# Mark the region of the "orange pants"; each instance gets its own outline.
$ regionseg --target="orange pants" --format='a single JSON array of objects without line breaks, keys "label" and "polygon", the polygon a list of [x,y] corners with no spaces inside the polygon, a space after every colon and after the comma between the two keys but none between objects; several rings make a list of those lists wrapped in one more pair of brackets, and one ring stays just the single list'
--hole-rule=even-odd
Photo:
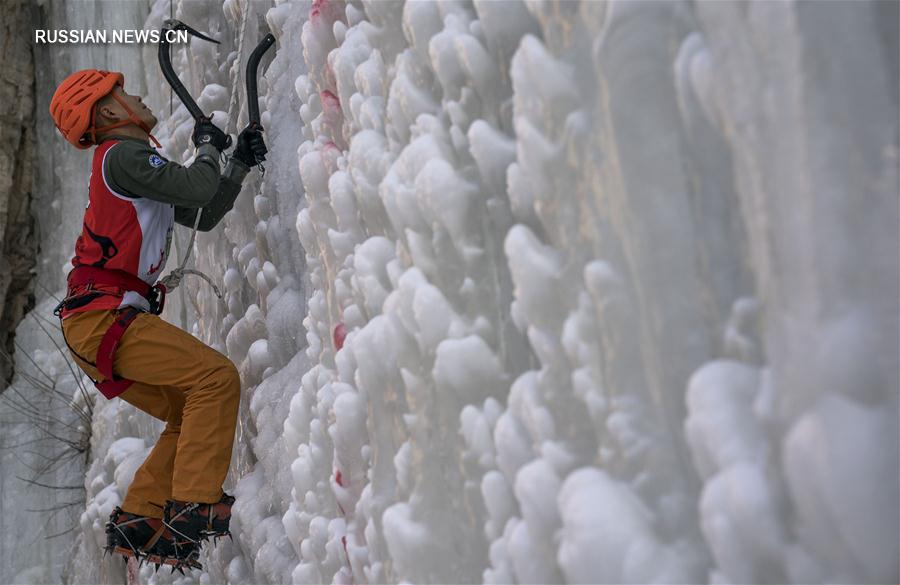
[{"label": "orange pants", "polygon": [[[152,416],[166,422],[166,426],[148,457],[136,472],[122,506],[125,511],[160,519],[166,500],[172,499],[189,502],[214,503],[222,497],[222,486],[230,464],[240,396],[240,380],[237,370],[229,359],[186,332],[149,313],[139,313],[119,343],[113,362],[113,372],[135,382],[119,397]],[[73,356],[83,371],[95,379],[102,380],[96,369],[83,359],[94,361],[101,340],[115,316],[115,311],[97,310],[73,314],[63,319],[63,330],[68,343],[79,356]]]}]

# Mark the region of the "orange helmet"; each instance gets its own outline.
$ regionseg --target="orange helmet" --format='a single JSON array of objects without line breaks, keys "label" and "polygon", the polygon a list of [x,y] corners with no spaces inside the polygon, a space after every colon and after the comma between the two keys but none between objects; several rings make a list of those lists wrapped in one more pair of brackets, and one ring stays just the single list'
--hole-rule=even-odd
[{"label": "orange helmet", "polygon": [[66,140],[80,149],[85,149],[96,143],[96,131],[106,130],[134,123],[149,134],[151,129],[137,117],[117,94],[112,95],[124,108],[129,115],[129,119],[99,128],[95,127],[94,116],[94,106],[99,100],[113,91],[117,85],[124,87],[124,77],[122,73],[91,69],[86,69],[74,73],[65,79],[57,88],[50,102],[50,112],[55,124]]}]

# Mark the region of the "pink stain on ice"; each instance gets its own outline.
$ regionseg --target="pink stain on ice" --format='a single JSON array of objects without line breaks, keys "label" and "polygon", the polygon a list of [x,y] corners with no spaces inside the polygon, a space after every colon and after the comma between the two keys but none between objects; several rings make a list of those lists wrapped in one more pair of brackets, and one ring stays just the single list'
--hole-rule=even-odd
[{"label": "pink stain on ice", "polygon": [[[347,539],[346,535],[341,536],[341,540],[346,557],[347,561],[347,566],[349,570],[350,574],[352,580],[353,573],[347,546]],[[340,470],[335,470],[335,483],[343,488],[343,479],[342,474]],[[338,507],[342,515],[346,516],[346,513],[340,503],[338,503]],[[343,324],[339,325],[340,328]]]},{"label": "pink stain on ice", "polygon": [[327,9],[328,0],[315,0],[311,8],[310,13],[310,19],[316,19],[320,17],[322,13],[323,9]]},{"label": "pink stain on ice", "polygon": [[336,79],[332,65],[332,60],[328,59],[325,64],[324,74],[326,86],[328,87],[335,88],[337,87],[337,83]]},{"label": "pink stain on ice", "polygon": [[314,0],[310,12],[310,19],[313,20],[323,19],[329,22],[333,22],[337,20],[344,20],[343,15],[344,3],[339,0]]},{"label": "pink stain on ice", "polygon": [[[328,141],[322,147],[321,152],[322,162],[330,175],[338,170],[338,161],[342,154],[342,150],[340,146],[332,141]],[[335,327],[333,334],[333,339],[336,351],[342,348],[346,334],[346,327],[341,323]]]},{"label": "pink stain on ice", "polygon": [[[335,482],[338,486],[343,487],[343,481],[342,474],[340,470],[336,470],[335,475]],[[339,500],[338,499],[337,505],[342,515],[346,515],[346,514]]]},{"label": "pink stain on ice", "polygon": [[[343,347],[344,341],[346,337],[346,328],[343,323],[339,323],[334,329],[333,334],[333,340],[335,348],[339,350]],[[337,481],[339,485],[343,485],[340,481],[341,476],[338,470]]]},{"label": "pink stain on ice", "polygon": [[339,98],[331,91],[326,89],[320,92],[320,98],[324,110],[329,114],[342,111]]},{"label": "pink stain on ice", "polygon": [[337,147],[344,141],[341,135],[341,130],[343,119],[343,114],[339,98],[331,91],[326,89],[320,92],[320,99],[322,107],[323,122],[329,131],[328,136]]}]

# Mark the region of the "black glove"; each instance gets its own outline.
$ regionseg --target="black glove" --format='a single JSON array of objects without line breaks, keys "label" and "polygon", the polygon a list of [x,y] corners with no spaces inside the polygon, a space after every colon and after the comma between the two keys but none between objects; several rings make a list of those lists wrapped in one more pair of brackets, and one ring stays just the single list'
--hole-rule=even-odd
[{"label": "black glove", "polygon": [[244,163],[250,168],[264,161],[267,150],[262,134],[263,128],[257,125],[253,126],[249,125],[238,135],[237,144],[233,153],[232,157]]},{"label": "black glove", "polygon": [[212,123],[208,118],[199,118],[196,122],[192,137],[195,146],[199,147],[205,144],[210,144],[221,152],[231,146],[232,140],[230,136],[226,134]]}]

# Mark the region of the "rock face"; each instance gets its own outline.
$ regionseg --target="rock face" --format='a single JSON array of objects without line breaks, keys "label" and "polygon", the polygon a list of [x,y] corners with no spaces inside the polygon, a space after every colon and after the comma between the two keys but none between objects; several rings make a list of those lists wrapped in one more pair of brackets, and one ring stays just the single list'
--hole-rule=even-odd
[{"label": "rock face", "polygon": [[[12,0],[0,17],[0,60],[4,65],[0,71],[0,102],[6,105],[0,113],[0,302],[0,350],[9,355],[13,354],[13,335],[16,326],[34,303],[32,270],[35,265],[38,246],[35,222],[30,210],[35,176],[34,83],[34,61],[28,35],[30,30],[29,4],[24,0]],[[12,365],[5,359],[1,359],[0,370],[5,384],[12,377]]]}]

